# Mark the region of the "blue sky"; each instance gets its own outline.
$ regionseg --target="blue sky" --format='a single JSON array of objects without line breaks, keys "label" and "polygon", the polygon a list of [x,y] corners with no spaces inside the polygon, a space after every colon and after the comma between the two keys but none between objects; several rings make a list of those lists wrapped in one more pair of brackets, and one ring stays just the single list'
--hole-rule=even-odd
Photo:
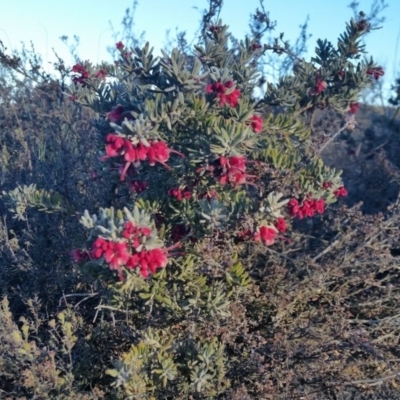
[{"label": "blue sky", "polygon": [[[111,60],[105,48],[114,44],[109,22],[118,30],[126,8],[131,7],[134,0],[15,0],[1,3],[0,38],[8,48],[17,50],[21,48],[21,42],[28,44],[31,39],[36,49],[42,56],[45,64],[55,60],[52,48],[68,63],[72,62],[67,48],[60,39],[63,34],[72,38],[74,34],[80,37],[79,56],[83,59],[88,59],[95,63],[102,60]],[[348,6],[351,0],[281,0],[277,1],[265,0],[264,4],[272,19],[278,22],[276,33],[285,32],[285,38],[294,41],[299,31],[299,27],[309,15],[309,32],[312,36],[309,42],[309,53],[312,54],[317,38],[329,39],[335,44],[338,36],[344,29],[345,23],[352,15],[352,10]],[[145,37],[157,49],[162,48],[166,41],[166,32],[169,28],[173,37],[176,28],[188,31],[188,39],[192,37],[198,26],[201,14],[195,7],[201,10],[207,6],[207,0],[138,0],[135,21],[135,31],[138,35],[145,30]],[[390,6],[382,13],[386,19],[381,30],[375,31],[366,38],[367,49],[377,62],[383,65],[386,70],[385,80],[389,86],[395,72],[400,73],[400,44],[400,0],[385,0]],[[221,16],[236,37],[243,38],[248,31],[249,16],[259,4],[259,0],[225,0]],[[359,0],[361,10],[368,12],[372,4],[372,0]]]}]

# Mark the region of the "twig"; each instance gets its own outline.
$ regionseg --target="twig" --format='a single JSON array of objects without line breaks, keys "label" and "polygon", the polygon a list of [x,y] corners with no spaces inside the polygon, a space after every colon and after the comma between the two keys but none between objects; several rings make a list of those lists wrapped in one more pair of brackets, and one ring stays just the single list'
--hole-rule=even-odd
[{"label": "twig", "polygon": [[[60,298],[59,302],[59,306],[61,306],[61,301],[63,298],[65,302],[67,305],[67,302],[65,300],[67,297],[85,297],[90,298],[95,296],[99,294],[98,292],[94,293],[83,293],[85,294],[74,293],[66,295],[64,295]],[[82,299],[76,306],[75,304],[75,307],[80,303],[83,301],[87,300],[86,299]]]},{"label": "twig", "polygon": [[335,385],[340,384],[348,386],[360,384],[364,384],[377,385],[387,380],[396,378],[397,376],[398,375],[394,374],[389,376],[373,379],[368,379],[352,381],[344,382],[335,381],[327,382],[329,384]]},{"label": "twig", "polygon": [[319,150],[319,153],[323,153],[322,152],[326,147],[329,143],[330,143],[342,132],[349,127],[349,121],[346,121],[345,125],[342,127],[334,134],[323,144]]},{"label": "twig", "polygon": [[327,247],[317,255],[313,258],[312,259],[313,263],[314,262],[320,258],[334,248],[340,241],[337,239],[333,242]]}]

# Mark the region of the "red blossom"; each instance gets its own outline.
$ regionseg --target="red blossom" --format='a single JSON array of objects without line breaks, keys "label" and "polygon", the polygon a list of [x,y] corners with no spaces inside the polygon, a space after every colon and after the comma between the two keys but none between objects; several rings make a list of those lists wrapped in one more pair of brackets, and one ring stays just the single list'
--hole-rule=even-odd
[{"label": "red blossom", "polygon": [[71,95],[69,98],[69,100],[74,101],[72,102],[76,101],[77,97],[76,95]]},{"label": "red blossom", "polygon": [[104,80],[106,77],[106,71],[104,69],[100,69],[95,75],[96,78]]},{"label": "red blossom", "polygon": [[112,246],[109,247],[104,254],[105,261],[110,265],[111,269],[119,270],[120,267],[126,264],[131,254],[128,251],[127,244],[124,242],[111,242]]},{"label": "red blossom", "polygon": [[318,77],[316,85],[313,91],[313,94],[318,94],[322,93],[326,89],[328,85],[326,81],[325,81]]},{"label": "red blossom", "polygon": [[121,121],[122,120],[124,111],[125,111],[123,106],[121,105],[117,105],[114,109],[106,114],[107,119],[112,122],[115,123],[117,123]]},{"label": "red blossom", "polygon": [[265,226],[261,226],[258,232],[255,232],[254,237],[253,235],[254,240],[258,242],[262,241],[267,246],[274,244],[276,238],[277,232],[273,227]]},{"label": "red blossom", "polygon": [[222,28],[221,26],[213,25],[212,24],[209,28],[210,32],[214,33],[215,32],[219,32]]},{"label": "red blossom", "polygon": [[344,186],[339,187],[337,190],[336,189],[333,193],[336,198],[340,197],[344,197],[347,196],[348,192]]},{"label": "red blossom", "polygon": [[88,79],[90,74],[89,73],[82,64],[75,64],[72,68],[72,73],[73,71],[76,75],[72,79],[73,83],[76,84],[80,84],[84,86],[86,84],[85,80]]},{"label": "red blossom", "polygon": [[368,69],[366,73],[369,75],[371,75],[377,80],[382,76],[384,75],[384,71],[382,67],[377,67]]},{"label": "red blossom", "polygon": [[253,43],[251,47],[253,51],[255,51],[262,48],[261,44],[260,44],[256,42],[257,43]]},{"label": "red blossom", "polygon": [[126,264],[126,268],[130,269],[139,268],[141,274],[143,278],[148,278],[150,274],[149,273],[155,274],[157,271],[157,269],[163,268],[167,265],[168,261],[166,251],[162,249],[157,248],[150,250],[143,250],[139,252],[132,255],[128,260]]},{"label": "red blossom", "polygon": [[192,194],[192,192],[187,188],[183,189],[179,188],[173,188],[168,190],[168,195],[174,198],[179,201],[181,201],[184,199],[188,200],[191,198]]},{"label": "red blossom", "polygon": [[280,217],[276,220],[275,225],[275,226],[279,232],[284,233],[286,231],[287,227],[285,219],[281,217]]},{"label": "red blossom", "polygon": [[78,249],[75,249],[70,252],[71,256],[74,262],[78,263],[83,261],[87,261],[90,259],[89,254],[87,251],[82,250]]},{"label": "red blossom", "polygon": [[324,189],[328,189],[332,187],[333,186],[332,182],[323,182],[322,186]]},{"label": "red blossom", "polygon": [[106,153],[108,157],[114,157],[118,155],[120,155],[123,150],[126,140],[116,134],[108,134],[106,138]]},{"label": "red blossom", "polygon": [[211,84],[206,85],[206,92],[210,94],[214,94],[219,100],[219,105],[222,106],[226,104],[232,107],[236,107],[241,94],[240,90],[234,89],[228,94],[226,94],[227,89],[232,89],[234,84],[232,80],[228,80],[225,84],[218,82]]},{"label": "red blossom", "polygon": [[253,115],[250,119],[249,121],[253,131],[256,133],[260,133],[262,130],[263,124],[263,120],[260,116],[256,115]]},{"label": "red blossom", "polygon": [[316,199],[314,207],[317,213],[319,214],[323,214],[325,210],[325,203],[324,199],[321,198],[317,200]]},{"label": "red blossom", "polygon": [[244,156],[232,156],[228,158],[221,156],[217,161],[217,166],[219,163],[219,168],[217,167],[215,171],[215,175],[218,180],[220,184],[224,185],[229,182],[231,185],[236,186],[236,185],[248,183],[247,178],[255,178],[255,176],[248,175],[246,172],[246,160]]},{"label": "red blossom", "polygon": [[72,68],[72,72],[77,73],[83,74],[83,73],[87,72],[85,68],[82,64],[75,64]]},{"label": "red blossom", "polygon": [[124,47],[124,43],[123,45],[122,41],[120,41],[116,43],[116,47],[118,50],[122,50]]},{"label": "red blossom", "polygon": [[183,158],[184,155],[176,151],[169,148],[165,142],[161,141],[149,141],[149,147],[139,142],[135,146],[129,139],[125,139],[115,134],[109,134],[106,138],[106,156],[102,157],[101,160],[111,157],[119,156],[123,155],[125,162],[126,162],[121,172],[120,181],[124,180],[127,172],[132,163],[139,163],[146,160],[149,162],[149,165],[154,166],[157,162],[163,165],[168,169],[171,168],[165,164],[169,159],[171,153],[174,153]]},{"label": "red blossom", "polygon": [[308,217],[312,218],[316,213],[321,214],[325,211],[325,202],[323,198],[317,199],[312,199],[308,197],[300,203],[297,199],[291,199],[288,203],[289,213],[292,217],[296,217],[303,220],[304,217]]},{"label": "red blossom", "polygon": [[140,193],[147,189],[149,186],[148,182],[144,181],[132,181],[129,186],[130,190],[137,193]]},{"label": "red blossom", "polygon": [[[238,232],[238,237],[242,239],[246,239],[251,237],[252,235],[252,231],[249,229],[245,229],[243,230]],[[253,236],[253,239],[257,234],[256,232]]]},{"label": "red blossom", "polygon": [[357,102],[353,102],[355,103],[351,103],[349,107],[350,107],[349,109],[349,113],[354,114],[356,114],[358,110],[359,107],[359,103]]}]

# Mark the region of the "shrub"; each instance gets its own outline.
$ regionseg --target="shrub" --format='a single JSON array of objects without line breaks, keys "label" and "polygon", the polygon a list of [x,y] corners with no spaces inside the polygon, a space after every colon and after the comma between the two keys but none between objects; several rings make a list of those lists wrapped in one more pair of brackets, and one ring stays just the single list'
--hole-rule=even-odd
[{"label": "shrub", "polygon": [[[122,41],[115,44],[120,56],[115,65],[94,66],[87,62],[73,65],[62,121],[72,111],[71,128],[87,107],[97,114],[91,122],[97,133],[85,136],[77,128],[77,140],[71,144],[68,131],[56,140],[44,160],[48,166],[69,165],[68,183],[88,182],[88,186],[65,187],[56,170],[42,170],[58,180],[42,189],[24,184],[1,195],[11,214],[19,237],[11,243],[8,226],[3,225],[2,247],[7,262],[2,281],[0,389],[12,397],[168,399],[199,398],[281,398],[337,394],[346,386],[356,387],[385,372],[384,381],[398,376],[387,358],[395,359],[393,345],[399,333],[390,304],[398,300],[400,292],[392,285],[398,278],[398,268],[389,254],[397,235],[398,210],[393,207],[387,220],[382,216],[365,217],[356,209],[335,211],[332,204],[347,193],[338,171],[324,165],[320,153],[339,133],[354,126],[359,92],[384,72],[371,61],[363,61],[360,39],[370,29],[366,19],[351,20],[335,47],[327,41],[319,41],[314,59],[298,59],[292,74],[281,78],[277,84],[267,84],[264,97],[255,96],[259,79],[258,62],[266,51],[288,52],[288,48],[261,44],[259,36],[229,47],[229,33],[222,21],[206,24],[203,39],[191,56],[176,49],[155,59],[147,43],[143,48],[126,48]],[[342,128],[323,139],[311,136],[312,113],[329,107],[343,117]],[[302,235],[303,222],[312,222],[315,236]],[[85,232],[77,226],[79,210],[87,208],[80,220]],[[374,311],[376,301],[383,312],[376,321]],[[80,147],[88,153],[79,168]],[[32,229],[41,241],[28,243]],[[67,164],[67,158],[76,152],[75,164]],[[35,210],[57,213],[48,217]],[[14,305],[11,314],[6,295]],[[66,159],[57,160],[64,150]]]}]

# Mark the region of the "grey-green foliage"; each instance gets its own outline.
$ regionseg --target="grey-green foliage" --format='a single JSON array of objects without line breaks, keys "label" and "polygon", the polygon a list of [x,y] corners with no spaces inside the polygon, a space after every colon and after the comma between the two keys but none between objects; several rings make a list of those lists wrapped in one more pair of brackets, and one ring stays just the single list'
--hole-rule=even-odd
[{"label": "grey-green foliage", "polygon": [[14,214],[14,218],[25,221],[27,220],[26,215],[26,210],[31,207],[37,208],[40,211],[48,213],[61,212],[72,213],[73,209],[61,195],[51,190],[47,191],[43,189],[37,189],[35,183],[28,186],[26,185],[21,186],[19,185],[13,190],[7,192],[3,190],[1,197],[8,206],[10,211]]}]

